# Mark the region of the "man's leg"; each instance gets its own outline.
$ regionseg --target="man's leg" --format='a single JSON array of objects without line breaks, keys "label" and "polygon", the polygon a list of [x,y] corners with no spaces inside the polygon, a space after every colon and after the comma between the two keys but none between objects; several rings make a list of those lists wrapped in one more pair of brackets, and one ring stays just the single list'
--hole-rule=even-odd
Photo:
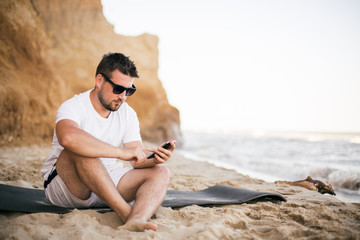
[{"label": "man's leg", "polygon": [[159,207],[163,201],[168,187],[170,176],[169,170],[164,166],[158,165],[152,168],[135,169],[128,172],[122,177],[118,184],[117,188],[121,196],[127,201],[136,200],[124,227],[124,229],[135,231],[141,231],[148,229],[157,230],[157,225],[147,222]]},{"label": "man's leg", "polygon": [[123,222],[126,222],[131,212],[131,207],[122,197],[117,190],[101,161],[96,158],[86,158],[73,153],[67,150],[63,150],[58,159],[56,166],[58,174],[72,194],[80,199],[85,200],[89,198],[92,191],[111,207],[120,217]]}]

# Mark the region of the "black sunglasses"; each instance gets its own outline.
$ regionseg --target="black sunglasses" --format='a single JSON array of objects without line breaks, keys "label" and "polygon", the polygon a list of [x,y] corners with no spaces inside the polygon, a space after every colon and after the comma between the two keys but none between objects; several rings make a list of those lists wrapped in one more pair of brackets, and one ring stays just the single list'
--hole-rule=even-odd
[{"label": "black sunglasses", "polygon": [[116,94],[120,94],[125,91],[126,91],[126,96],[131,96],[136,90],[135,84],[134,86],[133,83],[131,88],[127,88],[123,86],[116,84],[109,79],[105,74],[101,73],[100,73],[104,78],[104,79],[112,85],[113,89],[113,93]]}]

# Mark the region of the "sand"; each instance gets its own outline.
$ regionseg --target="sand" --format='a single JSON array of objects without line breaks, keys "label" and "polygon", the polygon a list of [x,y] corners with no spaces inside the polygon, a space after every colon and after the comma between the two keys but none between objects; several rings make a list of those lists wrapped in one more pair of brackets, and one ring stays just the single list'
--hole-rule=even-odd
[{"label": "sand", "polygon": [[[165,163],[171,171],[170,189],[185,190],[198,190],[218,184],[222,184],[254,190],[267,191],[282,194],[289,201],[285,202],[272,201],[238,205],[228,205],[217,207],[208,207],[192,206],[176,209],[160,207],[151,220],[159,226],[158,231],[134,232],[125,231],[117,228],[123,224],[114,212],[110,212],[101,214],[93,210],[75,210],[67,214],[61,214],[43,213],[31,214],[0,212],[0,239],[167,239],[315,239],[360,239],[360,204],[346,203],[333,196],[321,194],[317,192],[298,187],[269,183],[246,176],[202,162],[193,161],[175,153],[172,159]],[[42,184],[40,169],[50,150],[49,146],[34,147],[0,147],[0,182],[18,186],[41,188]]]}]

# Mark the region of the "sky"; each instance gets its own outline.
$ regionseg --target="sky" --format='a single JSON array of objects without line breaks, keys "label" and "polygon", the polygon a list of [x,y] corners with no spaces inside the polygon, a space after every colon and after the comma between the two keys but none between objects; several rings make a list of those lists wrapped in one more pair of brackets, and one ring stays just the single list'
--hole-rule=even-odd
[{"label": "sky", "polygon": [[360,1],[341,0],[307,0],[289,1],[251,0],[247,1],[235,0],[184,0],[180,1],[166,0],[102,0],[104,14],[109,23],[113,25],[116,33],[124,35],[134,36],[148,33],[159,36],[159,77],[167,93],[170,104],[179,109],[182,130],[230,131],[235,130],[258,131],[275,130],[286,131],[348,132],[360,132]]}]

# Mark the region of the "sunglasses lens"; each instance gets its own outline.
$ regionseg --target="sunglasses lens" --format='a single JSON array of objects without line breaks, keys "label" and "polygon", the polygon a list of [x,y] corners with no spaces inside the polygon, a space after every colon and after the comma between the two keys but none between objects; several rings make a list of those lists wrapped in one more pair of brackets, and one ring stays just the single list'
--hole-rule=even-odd
[{"label": "sunglasses lens", "polygon": [[116,94],[120,94],[125,90],[127,90],[125,88],[119,85],[115,86],[113,88],[113,93]]},{"label": "sunglasses lens", "polygon": [[134,88],[129,88],[128,90],[127,88],[126,95],[126,96],[130,96],[137,90]]},{"label": "sunglasses lens", "polygon": [[126,89],[126,96],[131,96],[136,90],[136,88],[127,88],[127,89],[121,86],[115,86],[113,89],[113,93],[115,94],[119,94],[123,93]]}]

